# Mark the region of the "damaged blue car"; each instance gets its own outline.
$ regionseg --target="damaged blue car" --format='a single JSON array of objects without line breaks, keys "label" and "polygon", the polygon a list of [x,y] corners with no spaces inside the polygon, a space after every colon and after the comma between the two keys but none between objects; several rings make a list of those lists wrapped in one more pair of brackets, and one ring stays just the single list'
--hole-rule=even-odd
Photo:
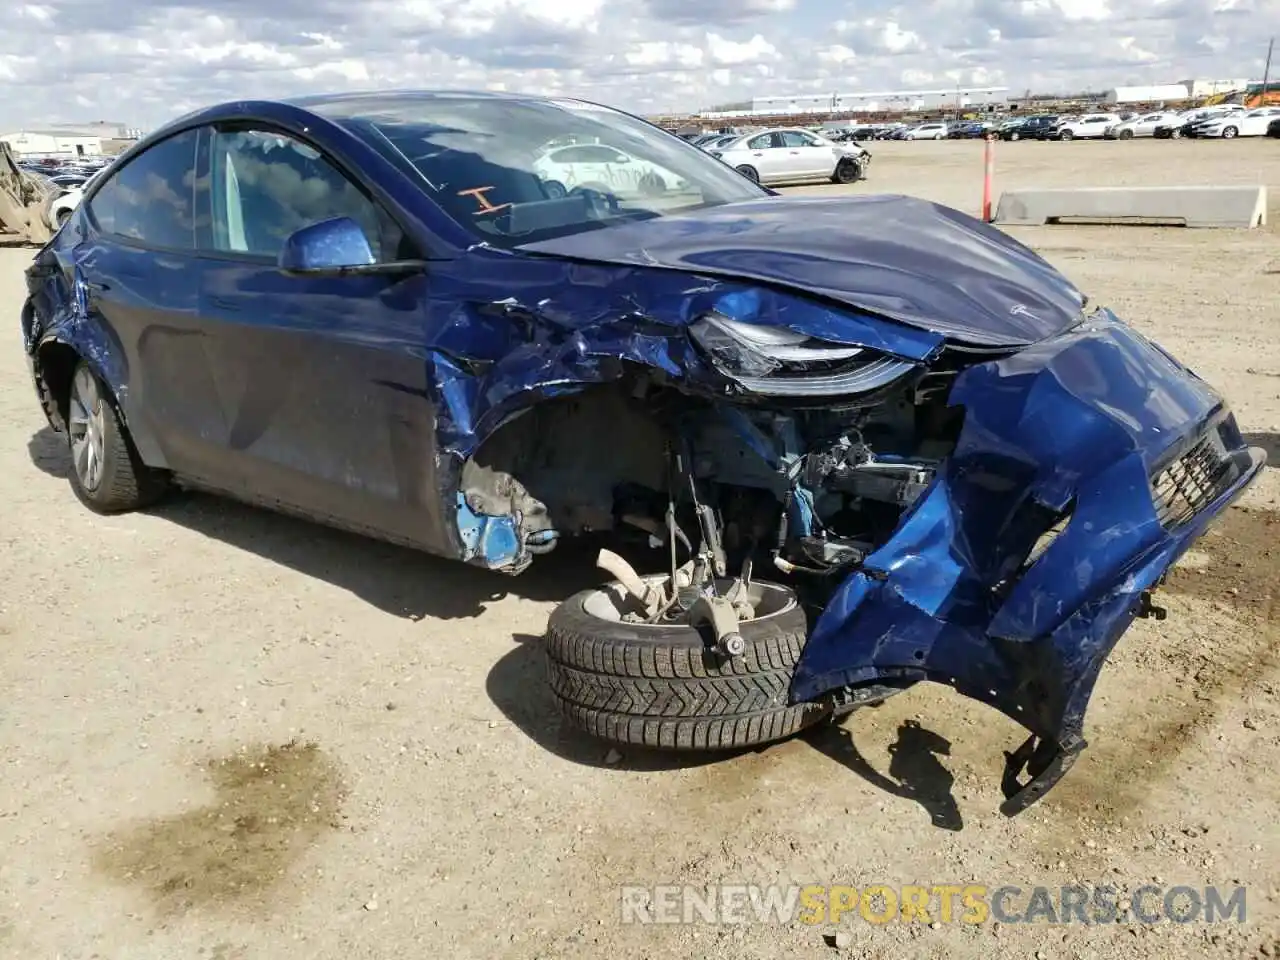
[{"label": "damaged blue car", "polygon": [[569,718],[590,732],[617,742],[696,750],[764,744],[926,680],[948,684],[1017,720],[1029,737],[1006,757],[1004,812],[1013,815],[1046,793],[1082,751],[1085,709],[1105,658],[1135,617],[1163,615],[1152,596],[1171,565],[1261,470],[1264,453],[1246,445],[1224,399],[1185,366],[1083,294],[1036,253],[990,226],[941,205],[901,196],[777,196],[699,149],[633,116],[588,102],[491,94],[403,92],[225,104],[183,117],[139,143],[99,180],[30,267],[21,324],[40,404],[70,447],[76,496],[101,513],[146,507],[175,485],[204,489],[513,575],[583,532],[618,537],[599,557],[609,583],[568,598],[552,613],[546,644],[550,685]]}]

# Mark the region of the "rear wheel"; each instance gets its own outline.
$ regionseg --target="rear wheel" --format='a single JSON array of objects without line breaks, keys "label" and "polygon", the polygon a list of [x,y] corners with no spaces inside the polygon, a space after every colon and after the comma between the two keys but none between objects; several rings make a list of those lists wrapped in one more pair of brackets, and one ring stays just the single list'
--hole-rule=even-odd
[{"label": "rear wheel", "polygon": [[650,172],[643,175],[638,181],[638,187],[641,194],[647,197],[651,197],[658,196],[664,193],[667,189],[665,181],[658,173]]},{"label": "rear wheel", "polygon": [[139,508],[153,502],[163,494],[166,486],[164,477],[142,463],[105,387],[86,363],[82,361],[77,365],[71,382],[67,405],[67,437],[72,460],[71,484],[78,498],[91,509],[100,513],[115,513]]},{"label": "rear wheel", "polygon": [[1228,126],[1223,129],[1222,134],[1222,139],[1228,139],[1235,138],[1238,134],[1238,129],[1233,126]]},{"label": "rear wheel", "polygon": [[[741,655],[729,659],[716,652],[699,630],[680,619],[652,624],[626,621],[626,593],[617,583],[578,593],[561,604],[550,616],[546,642],[549,684],[560,707],[570,722],[593,735],[617,743],[681,750],[740,749],[786,738],[832,715],[831,704],[807,702],[791,705],[788,699],[793,673],[807,638],[807,617],[791,589],[759,580],[749,587],[756,616],[738,625],[745,646]],[[666,577],[645,578],[666,583]]]},{"label": "rear wheel", "polygon": [[1021,139],[1021,133],[1014,131],[1009,134],[1008,139],[1012,141],[1017,141]]},{"label": "rear wheel", "polygon": [[759,175],[757,170],[753,167],[749,165],[741,165],[736,168],[738,172],[754,182],[759,182]]}]

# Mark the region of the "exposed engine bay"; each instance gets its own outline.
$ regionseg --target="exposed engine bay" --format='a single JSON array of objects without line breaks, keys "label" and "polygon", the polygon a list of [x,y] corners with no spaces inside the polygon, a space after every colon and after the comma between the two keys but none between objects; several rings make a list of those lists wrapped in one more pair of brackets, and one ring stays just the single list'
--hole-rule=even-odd
[{"label": "exposed engine bay", "polygon": [[964,412],[945,403],[952,376],[931,373],[904,377],[882,389],[856,397],[791,400],[758,397],[711,398],[693,395],[644,375],[622,389],[612,384],[536,405],[500,428],[465,466],[461,483],[467,507],[477,515],[518,517],[522,538],[532,555],[550,548],[559,537],[599,531],[632,531],[646,536],[650,546],[673,554],[673,581],[690,588],[766,562],[782,573],[827,576],[846,572],[890,537],[905,510],[926,490],[957,437]]}]

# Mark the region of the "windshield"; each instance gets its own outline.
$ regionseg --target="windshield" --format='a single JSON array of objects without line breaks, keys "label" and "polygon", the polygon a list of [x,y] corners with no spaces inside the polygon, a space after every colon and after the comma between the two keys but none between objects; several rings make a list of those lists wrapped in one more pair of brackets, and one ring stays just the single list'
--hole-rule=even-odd
[{"label": "windshield", "polygon": [[695,146],[640,119],[603,106],[572,100],[531,100],[459,94],[371,101],[365,98],[308,103],[309,108],[347,127],[415,178],[449,216],[485,242],[506,247],[570,235],[631,220],[658,217],[685,210],[765,197],[770,193]]}]

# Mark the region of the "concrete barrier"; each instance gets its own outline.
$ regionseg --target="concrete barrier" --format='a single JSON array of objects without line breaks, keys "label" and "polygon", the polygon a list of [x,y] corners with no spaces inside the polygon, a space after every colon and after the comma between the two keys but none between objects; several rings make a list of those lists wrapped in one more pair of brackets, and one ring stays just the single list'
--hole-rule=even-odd
[{"label": "concrete barrier", "polygon": [[1155,225],[1171,224],[1192,227],[1252,227],[1265,225],[1267,198],[1265,186],[1185,186],[1181,187],[1116,187],[1014,190],[1002,193],[994,218],[994,223],[1012,225],[1037,225],[1059,223],[1137,223]]}]

